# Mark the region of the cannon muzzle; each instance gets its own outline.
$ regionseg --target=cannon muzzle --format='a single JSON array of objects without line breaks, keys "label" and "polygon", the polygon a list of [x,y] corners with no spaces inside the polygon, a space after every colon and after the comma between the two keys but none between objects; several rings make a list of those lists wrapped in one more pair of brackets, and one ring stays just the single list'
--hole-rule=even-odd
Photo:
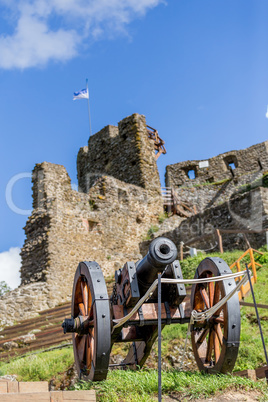
[{"label": "cannon muzzle", "polygon": [[140,294],[144,295],[150,286],[157,277],[157,275],[160,271],[162,273],[167,265],[172,263],[177,257],[177,250],[175,244],[170,240],[164,237],[160,237],[153,240],[149,246],[149,250],[146,256],[141,260],[137,262],[136,266],[136,270],[139,286]]}]

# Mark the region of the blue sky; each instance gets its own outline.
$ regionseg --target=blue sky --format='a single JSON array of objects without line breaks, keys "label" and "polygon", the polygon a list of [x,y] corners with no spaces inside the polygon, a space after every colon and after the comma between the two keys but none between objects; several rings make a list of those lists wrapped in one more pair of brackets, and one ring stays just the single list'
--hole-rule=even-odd
[{"label": "blue sky", "polygon": [[[109,123],[115,125],[123,118],[133,113],[145,114],[148,124],[158,129],[160,135],[166,142],[167,154],[160,157],[158,163],[162,181],[166,165],[189,159],[205,159],[229,150],[244,148],[267,139],[267,120],[265,116],[268,100],[268,1],[261,0],[123,0],[0,0],[0,84],[1,88],[0,109],[1,142],[0,159],[0,216],[1,220],[0,255],[0,280],[6,279],[4,273],[9,265],[6,259],[10,254],[10,261],[14,262],[14,250],[8,255],[9,249],[23,246],[26,216],[17,214],[8,207],[5,197],[6,187],[14,175],[25,172],[29,175],[35,164],[44,161],[65,165],[73,183],[76,183],[76,156],[80,147],[87,144],[89,133],[86,101],[72,101],[72,93],[83,88],[87,77],[89,82],[92,128],[94,133]],[[26,210],[31,209],[31,183],[28,177],[14,184],[12,195],[15,205]]]}]

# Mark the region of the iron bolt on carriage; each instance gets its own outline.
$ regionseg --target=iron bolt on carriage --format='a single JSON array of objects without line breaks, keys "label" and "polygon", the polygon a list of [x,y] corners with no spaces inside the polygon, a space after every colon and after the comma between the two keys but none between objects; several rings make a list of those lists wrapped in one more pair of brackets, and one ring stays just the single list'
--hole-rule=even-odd
[{"label": "iron bolt on carriage", "polygon": [[[240,309],[238,295],[235,291],[236,284],[229,267],[223,259],[216,257],[205,258],[199,265],[195,274],[196,283],[192,285],[191,296],[187,296],[179,261],[177,259],[177,250],[175,244],[167,238],[159,237],[151,242],[148,253],[143,259],[137,262],[128,262],[120,269],[115,272],[115,282],[112,297],[108,297],[107,289],[103,274],[99,265],[93,261],[79,263],[74,279],[71,311],[72,319],[66,319],[62,325],[64,332],[73,332],[73,346],[76,365],[82,379],[96,381],[105,379],[109,368],[110,353],[113,345],[118,342],[129,342],[130,346],[127,356],[118,366],[134,368],[143,367],[157,337],[158,308],[157,303],[157,289],[153,285],[156,281],[159,272],[161,272],[163,282],[161,300],[161,319],[162,329],[167,325],[178,323],[189,323],[191,318],[191,339],[193,351],[199,369],[209,373],[219,372],[224,373],[232,371],[237,357],[240,337]],[[224,298],[229,299],[210,315],[205,314]],[[201,313],[201,319],[194,321],[191,312]],[[214,282],[213,278],[227,275],[227,279]],[[235,293],[230,298],[225,297],[231,293]]]}]

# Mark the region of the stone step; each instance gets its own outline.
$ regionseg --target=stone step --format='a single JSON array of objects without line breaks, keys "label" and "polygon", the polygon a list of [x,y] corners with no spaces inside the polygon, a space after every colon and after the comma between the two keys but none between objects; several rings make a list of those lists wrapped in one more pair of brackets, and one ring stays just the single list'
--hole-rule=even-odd
[{"label": "stone step", "polygon": [[94,390],[84,390],[82,391],[57,391],[43,392],[21,393],[11,393],[1,394],[1,402],[65,402],[69,401],[82,402],[86,401],[89,402],[96,402],[96,396]]},{"label": "stone step", "polygon": [[70,342],[72,338],[72,334],[65,334],[67,335],[62,334],[61,336],[49,338],[39,342],[34,341],[30,346],[27,346],[23,348],[16,348],[10,351],[6,352],[2,352],[0,355],[0,361],[7,360],[11,359],[11,358],[26,354],[26,353],[37,350],[45,349],[50,347],[55,346],[63,342]]},{"label": "stone step", "polygon": [[49,390],[48,382],[47,381],[25,382],[10,381],[6,380],[1,380],[0,383],[0,392],[1,396],[0,399],[2,402],[2,394],[10,393],[14,393],[43,392],[48,392]]},{"label": "stone step", "polygon": [[4,330],[0,332],[1,337],[2,336],[10,336],[15,333],[29,332],[30,330],[38,328],[43,325],[49,324],[49,322],[54,322],[58,320],[60,321],[66,317],[72,316],[71,315],[71,308],[66,308],[66,309],[52,313],[48,313],[44,317],[44,315],[36,317],[31,319],[26,322],[22,322],[21,324],[13,325],[15,326],[5,328]]},{"label": "stone step", "polygon": [[76,391],[49,391],[48,386],[48,382],[44,381],[40,382],[20,382],[14,381],[0,380],[0,398],[1,402],[46,402],[55,402],[74,401],[79,402],[81,401],[96,402],[96,395],[94,390]]}]

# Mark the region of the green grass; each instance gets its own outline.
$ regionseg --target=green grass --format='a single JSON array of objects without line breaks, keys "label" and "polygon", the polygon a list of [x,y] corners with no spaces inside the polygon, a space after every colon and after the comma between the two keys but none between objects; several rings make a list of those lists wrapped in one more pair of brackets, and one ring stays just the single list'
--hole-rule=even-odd
[{"label": "green grass", "polygon": [[19,358],[12,360],[8,363],[0,362],[0,375],[12,374],[16,374],[18,376],[17,380],[30,381],[42,381],[49,380],[58,373],[62,373],[64,371],[73,364],[73,352],[72,347],[62,349],[38,354],[29,355],[29,356],[23,358]]},{"label": "green grass", "polygon": [[[198,373],[171,371],[162,371],[162,394],[175,394],[180,400],[207,397],[220,394],[227,390],[256,390],[260,392],[263,401],[267,400],[268,396],[267,387],[263,381],[255,382],[251,380],[239,377],[234,377],[230,375],[214,375],[214,376]],[[74,389],[96,389],[97,402],[117,402],[121,401],[128,402],[141,402],[154,401],[157,394],[158,386],[158,375],[156,370],[144,370],[136,372],[130,371],[114,370],[109,373],[107,380],[100,383],[82,382],[75,385]]]},{"label": "green grass", "polygon": [[[216,182],[205,182],[201,183],[193,184],[193,187],[197,187],[210,186],[216,186],[221,185],[227,182],[231,181],[231,179],[227,178],[228,179],[224,179]],[[183,188],[188,188],[186,187],[180,187]]]},{"label": "green grass", "polygon": [[158,221],[160,225],[161,224],[168,218],[168,213],[166,212],[161,213],[158,217]]},{"label": "green grass", "polygon": [[151,225],[151,226],[147,232],[147,233],[144,237],[143,235],[143,239],[144,241],[151,240],[152,236],[152,234],[158,232],[159,228],[159,226],[157,225]]},{"label": "green grass", "polygon": [[241,193],[247,192],[251,190],[259,187],[263,187],[267,188],[268,186],[268,172],[265,172],[261,177],[251,182],[252,183],[245,184],[239,187],[238,190]]},{"label": "green grass", "polygon": [[[239,355],[236,363],[235,370],[254,369],[265,364],[264,353],[254,308],[250,307],[241,307],[241,333]],[[254,294],[257,303],[268,305],[268,294],[267,289],[268,285],[268,263],[266,262],[268,259],[268,253],[255,259],[264,265],[260,268],[257,268],[257,282],[254,286]],[[268,313],[267,309],[258,309],[261,321],[261,324],[264,336],[266,347],[268,347]],[[247,302],[254,303],[251,294],[246,299]]]},{"label": "green grass", "polygon": [[[198,253],[198,255],[194,257],[190,257],[180,262],[181,267],[183,276],[186,279],[193,279],[196,269],[202,260],[207,257],[219,257],[226,261],[226,262],[229,266],[237,260],[244,252],[244,251],[239,250],[235,250],[231,252],[225,252],[222,254],[218,252],[212,253],[210,253],[207,255],[203,253]],[[242,261],[246,262],[250,262],[250,260],[248,256]]]}]

